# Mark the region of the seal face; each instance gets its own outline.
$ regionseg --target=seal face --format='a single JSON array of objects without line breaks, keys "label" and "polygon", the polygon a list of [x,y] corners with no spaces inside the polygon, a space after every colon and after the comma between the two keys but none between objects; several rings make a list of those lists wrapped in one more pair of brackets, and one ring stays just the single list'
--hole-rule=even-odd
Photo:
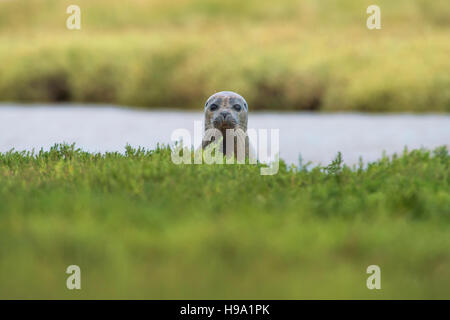
[{"label": "seal face", "polygon": [[226,129],[240,129],[245,132],[247,130],[248,108],[246,100],[237,93],[229,91],[224,91],[213,94],[208,100],[205,105],[205,130],[214,128],[220,130],[225,137]]},{"label": "seal face", "polygon": [[[245,99],[240,95],[234,92],[228,91],[223,91],[214,94],[207,99],[205,106],[205,133],[202,147],[204,148],[216,139],[218,131],[222,135],[223,141],[220,147],[221,152],[225,152],[228,156],[237,156],[239,162],[249,156],[249,142],[247,134],[248,110],[248,105]],[[226,148],[228,144],[230,148]]]}]

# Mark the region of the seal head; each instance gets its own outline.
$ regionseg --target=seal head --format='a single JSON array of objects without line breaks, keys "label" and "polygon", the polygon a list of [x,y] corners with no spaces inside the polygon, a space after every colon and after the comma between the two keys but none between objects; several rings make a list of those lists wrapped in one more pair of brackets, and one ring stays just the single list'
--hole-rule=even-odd
[{"label": "seal head", "polygon": [[205,105],[205,130],[214,128],[220,130],[225,137],[225,129],[240,129],[245,132],[247,131],[248,105],[245,99],[237,93],[229,91],[223,91],[214,94],[210,97],[208,99]]},{"label": "seal head", "polygon": [[250,156],[249,149],[249,140],[247,134],[248,110],[248,105],[245,99],[240,95],[234,92],[228,91],[223,91],[214,94],[208,99],[205,105],[205,131],[202,146],[204,148],[214,141],[220,136],[222,139],[222,143],[220,146],[220,151],[228,156],[235,156],[241,163],[245,158]]}]

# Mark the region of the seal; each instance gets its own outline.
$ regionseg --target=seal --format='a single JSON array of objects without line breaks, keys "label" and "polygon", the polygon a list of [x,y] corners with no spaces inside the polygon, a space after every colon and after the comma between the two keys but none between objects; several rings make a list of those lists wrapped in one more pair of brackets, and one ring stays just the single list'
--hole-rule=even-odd
[{"label": "seal", "polygon": [[253,159],[253,154],[249,145],[249,141],[247,133],[248,113],[248,105],[245,99],[240,95],[231,91],[223,91],[214,94],[207,99],[205,106],[205,116],[204,121],[205,129],[202,144],[203,150],[214,141],[219,141],[220,138],[223,138],[219,150],[229,157],[236,157],[239,163],[245,161],[245,157]]}]

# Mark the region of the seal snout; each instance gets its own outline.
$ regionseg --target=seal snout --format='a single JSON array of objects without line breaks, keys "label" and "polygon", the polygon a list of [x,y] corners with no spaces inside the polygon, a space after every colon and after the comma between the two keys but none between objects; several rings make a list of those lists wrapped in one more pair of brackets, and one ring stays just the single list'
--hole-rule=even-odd
[{"label": "seal snout", "polygon": [[230,114],[230,113],[225,111],[221,111],[223,112],[220,112],[220,114],[225,120]]},{"label": "seal snout", "polygon": [[218,129],[231,129],[236,127],[237,122],[230,112],[226,111],[221,111],[218,115],[214,117],[213,122],[214,127]]}]

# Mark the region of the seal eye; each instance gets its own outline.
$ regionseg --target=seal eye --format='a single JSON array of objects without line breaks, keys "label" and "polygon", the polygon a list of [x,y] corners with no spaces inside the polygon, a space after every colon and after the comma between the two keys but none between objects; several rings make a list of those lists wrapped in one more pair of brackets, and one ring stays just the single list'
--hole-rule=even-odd
[{"label": "seal eye", "polygon": [[235,110],[239,112],[241,110],[241,106],[239,104],[235,104],[233,107]]},{"label": "seal eye", "polygon": [[213,111],[217,110],[218,108],[219,107],[215,104],[213,104],[210,106],[210,110]]}]

